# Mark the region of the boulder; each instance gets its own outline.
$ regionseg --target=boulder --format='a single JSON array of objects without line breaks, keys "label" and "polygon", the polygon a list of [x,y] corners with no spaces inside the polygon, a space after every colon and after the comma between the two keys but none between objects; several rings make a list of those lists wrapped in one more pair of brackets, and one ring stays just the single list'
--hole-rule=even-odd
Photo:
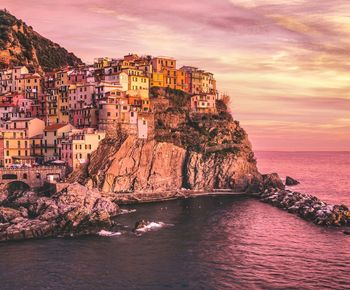
[{"label": "boulder", "polygon": [[287,176],[286,179],[285,185],[286,184],[288,186],[294,186],[300,184],[300,182],[296,180],[291,177]]},{"label": "boulder", "polygon": [[15,219],[22,216],[20,211],[15,209],[3,207],[0,207],[0,223],[5,223],[10,222]]},{"label": "boulder", "polygon": [[271,188],[284,190],[285,188],[285,187],[281,179],[277,173],[270,173],[272,174],[268,174],[262,175],[263,181],[263,185],[264,189],[271,189]]},{"label": "boulder", "polygon": [[8,193],[7,190],[1,189],[0,190],[0,204],[1,206],[8,197]]},{"label": "boulder", "polygon": [[133,230],[134,232],[138,230],[139,229],[143,228],[148,225],[149,225],[150,222],[145,220],[140,220],[136,222],[134,227]]}]

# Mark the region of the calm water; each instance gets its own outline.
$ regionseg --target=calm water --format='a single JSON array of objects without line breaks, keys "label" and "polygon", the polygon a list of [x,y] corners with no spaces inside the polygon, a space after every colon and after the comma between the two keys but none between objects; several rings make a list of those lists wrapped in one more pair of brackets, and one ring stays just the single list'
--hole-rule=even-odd
[{"label": "calm water", "polygon": [[[174,225],[138,236],[131,234],[128,228],[122,229],[122,235],[113,237],[89,237],[74,239],[56,239],[0,244],[0,289],[286,289],[325,289],[350,289],[350,236],[345,236],[340,230],[317,227],[292,215],[257,201],[244,198],[226,198],[220,197],[178,201],[139,206],[133,206],[136,212],[125,215],[118,219],[120,223],[130,228],[140,218]],[[350,203],[348,191],[350,176],[350,153],[267,153],[261,152],[257,154],[261,171],[277,171],[283,176],[287,174],[299,179],[302,183],[298,189],[317,193],[323,198],[329,201]]]}]

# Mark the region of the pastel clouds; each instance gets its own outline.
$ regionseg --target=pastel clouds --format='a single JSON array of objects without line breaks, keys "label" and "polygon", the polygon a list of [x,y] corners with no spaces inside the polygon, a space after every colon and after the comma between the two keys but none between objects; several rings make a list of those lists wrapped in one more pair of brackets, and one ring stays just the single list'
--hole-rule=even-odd
[{"label": "pastel clouds", "polygon": [[77,54],[89,63],[97,56],[121,56],[130,52],[142,54],[169,55],[176,57],[180,63],[199,66],[215,73],[219,86],[232,96],[232,110],[235,116],[246,127],[256,149],[301,150],[348,150],[350,146],[350,69],[350,19],[348,15],[350,4],[348,0],[321,1],[303,0],[286,1],[278,0],[179,0],[175,1],[145,0],[119,0],[47,1],[2,0],[2,6],[34,27],[39,32]]}]

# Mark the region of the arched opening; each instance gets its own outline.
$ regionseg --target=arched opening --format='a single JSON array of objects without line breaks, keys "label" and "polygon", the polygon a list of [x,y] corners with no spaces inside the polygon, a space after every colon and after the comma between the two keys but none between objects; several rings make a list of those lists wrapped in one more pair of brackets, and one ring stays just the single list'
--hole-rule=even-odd
[{"label": "arched opening", "polygon": [[7,184],[7,189],[9,194],[12,194],[16,192],[17,191],[25,191],[30,190],[30,186],[26,183],[22,181],[12,181]]},{"label": "arched opening", "polygon": [[3,174],[2,177],[3,180],[15,180],[17,179],[17,175],[15,174]]},{"label": "arched opening", "polygon": [[27,179],[28,178],[27,173],[23,173],[23,179]]}]

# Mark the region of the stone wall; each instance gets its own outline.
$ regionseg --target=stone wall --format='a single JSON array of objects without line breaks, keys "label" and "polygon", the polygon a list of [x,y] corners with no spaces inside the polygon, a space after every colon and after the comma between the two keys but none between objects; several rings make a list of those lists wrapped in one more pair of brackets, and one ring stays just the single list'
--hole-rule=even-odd
[{"label": "stone wall", "polygon": [[[59,180],[64,178],[66,173],[66,168],[63,166],[41,166],[43,167],[21,168],[0,168],[0,184],[8,184],[12,182],[20,181],[25,183],[29,185],[29,187],[34,188],[38,188],[43,186],[45,182],[49,182],[55,179]],[[52,177],[51,179],[48,177]]]}]

